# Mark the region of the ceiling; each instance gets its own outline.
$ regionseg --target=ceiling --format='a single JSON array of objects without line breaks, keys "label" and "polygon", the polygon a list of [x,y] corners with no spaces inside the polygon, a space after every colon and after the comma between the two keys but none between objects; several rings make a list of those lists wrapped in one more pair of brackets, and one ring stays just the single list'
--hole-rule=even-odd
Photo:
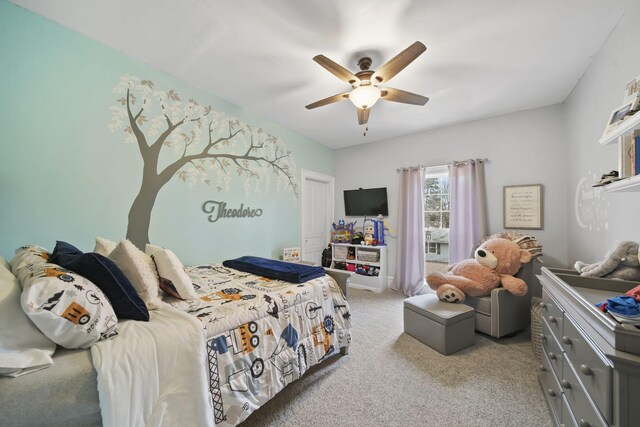
[{"label": "ceiling", "polygon": [[[11,0],[17,4],[112,47],[148,64],[331,148],[339,148],[382,140],[444,126],[564,102],[629,5],[629,0],[372,0],[367,1],[341,0],[233,0],[109,0]],[[312,57],[321,53],[353,72],[358,71],[357,60],[362,56],[371,56],[375,69],[417,40],[427,45],[427,51],[394,78],[388,86],[428,96],[430,100],[424,107],[380,101],[372,107],[366,137],[363,126],[358,126],[355,108],[348,100],[309,111],[303,106],[320,99],[349,90],[349,86],[314,62]]]}]

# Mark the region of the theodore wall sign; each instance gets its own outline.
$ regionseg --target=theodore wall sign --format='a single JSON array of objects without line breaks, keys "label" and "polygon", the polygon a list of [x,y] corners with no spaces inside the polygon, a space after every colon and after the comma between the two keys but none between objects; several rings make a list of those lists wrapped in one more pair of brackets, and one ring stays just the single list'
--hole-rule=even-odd
[{"label": "theodore wall sign", "polygon": [[238,208],[227,208],[226,202],[222,201],[217,201],[209,200],[203,203],[202,207],[203,213],[209,214],[208,219],[209,222],[215,222],[222,218],[249,218],[258,217],[263,214],[263,210],[259,208],[255,209],[249,207],[245,207],[242,202]]}]

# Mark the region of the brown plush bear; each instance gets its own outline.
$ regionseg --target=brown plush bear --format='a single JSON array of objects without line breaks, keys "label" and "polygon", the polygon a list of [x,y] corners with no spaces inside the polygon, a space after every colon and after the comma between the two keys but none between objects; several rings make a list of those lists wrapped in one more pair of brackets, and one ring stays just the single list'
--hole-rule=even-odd
[{"label": "brown plush bear", "polygon": [[464,301],[466,295],[476,297],[489,295],[493,289],[501,285],[514,295],[521,296],[527,294],[527,284],[521,279],[513,277],[523,265],[531,260],[531,254],[526,249],[522,249],[515,243],[510,240],[501,238],[493,238],[483,243],[475,252],[475,259],[464,260],[451,266],[447,274],[432,273],[427,276],[427,282],[431,288],[435,290],[440,300],[453,303]]}]

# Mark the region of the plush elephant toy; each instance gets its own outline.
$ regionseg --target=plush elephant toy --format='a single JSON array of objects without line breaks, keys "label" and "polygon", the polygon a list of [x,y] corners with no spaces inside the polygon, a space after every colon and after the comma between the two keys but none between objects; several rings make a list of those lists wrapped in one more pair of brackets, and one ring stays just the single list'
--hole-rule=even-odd
[{"label": "plush elephant toy", "polygon": [[632,281],[640,281],[640,265],[639,244],[631,241],[623,241],[618,245],[607,253],[604,260],[593,264],[587,264],[578,260],[573,267],[584,277],[599,277]]}]

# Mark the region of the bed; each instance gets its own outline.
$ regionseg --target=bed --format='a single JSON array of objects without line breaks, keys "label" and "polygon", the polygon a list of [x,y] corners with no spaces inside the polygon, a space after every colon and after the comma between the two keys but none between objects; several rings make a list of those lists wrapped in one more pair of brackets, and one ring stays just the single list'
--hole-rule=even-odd
[{"label": "bed", "polygon": [[197,299],[185,301],[165,294],[160,308],[152,311],[149,323],[127,320],[118,322],[119,337],[100,341],[87,350],[56,349],[51,367],[15,378],[0,377],[0,425],[174,425],[236,425],[311,367],[338,353],[346,354],[351,340],[349,307],[345,297],[347,276],[333,273],[302,283],[290,283],[228,268],[220,264],[205,264],[185,268],[193,283]]}]

